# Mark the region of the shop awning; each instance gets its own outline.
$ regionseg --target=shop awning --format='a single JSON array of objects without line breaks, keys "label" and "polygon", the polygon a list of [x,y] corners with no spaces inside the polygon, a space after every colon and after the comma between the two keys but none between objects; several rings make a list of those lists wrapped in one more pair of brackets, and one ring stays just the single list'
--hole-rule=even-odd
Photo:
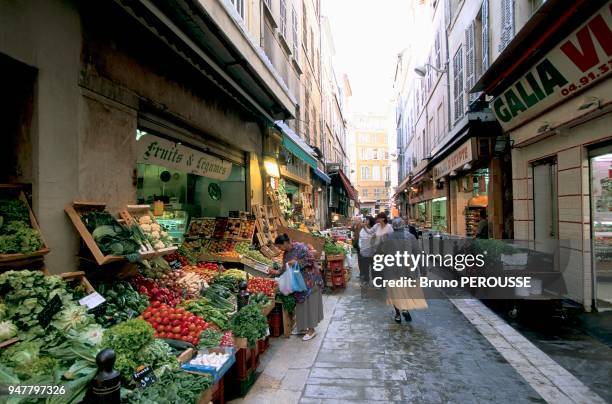
[{"label": "shop awning", "polygon": [[317,168],[313,168],[313,173],[320,179],[327,184],[330,184],[331,182],[331,178],[326,174],[324,172]]},{"label": "shop awning", "polygon": [[338,172],[330,173],[331,176],[337,175],[339,178],[343,186],[347,192],[349,198],[353,200],[357,205],[358,203],[358,199],[355,190],[351,184],[350,181],[341,170],[336,171]]},{"label": "shop awning", "polygon": [[275,125],[283,134],[283,146],[293,154],[314,169],[317,169],[316,159],[313,156],[315,151],[288,126],[283,121],[276,121]]}]

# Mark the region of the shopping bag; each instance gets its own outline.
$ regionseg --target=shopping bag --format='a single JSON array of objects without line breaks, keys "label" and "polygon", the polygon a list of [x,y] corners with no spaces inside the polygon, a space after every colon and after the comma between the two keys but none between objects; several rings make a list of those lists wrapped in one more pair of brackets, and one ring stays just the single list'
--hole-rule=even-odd
[{"label": "shopping bag", "polygon": [[281,294],[287,296],[293,292],[292,287],[292,271],[288,268],[286,268],[286,269],[283,273],[278,279],[278,287]]},{"label": "shopping bag", "polygon": [[291,284],[293,292],[303,292],[308,290],[307,286],[304,280],[302,273],[300,269],[299,264],[295,263],[292,268],[287,268],[286,272],[290,272],[292,275],[292,280]]}]

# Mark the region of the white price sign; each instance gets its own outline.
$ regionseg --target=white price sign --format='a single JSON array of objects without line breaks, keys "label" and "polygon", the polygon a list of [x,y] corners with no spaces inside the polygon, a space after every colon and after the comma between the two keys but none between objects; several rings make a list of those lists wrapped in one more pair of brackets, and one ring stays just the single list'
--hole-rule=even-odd
[{"label": "white price sign", "polygon": [[85,306],[90,310],[100,305],[105,302],[105,301],[104,297],[97,292],[94,292],[79,300],[79,304]]}]

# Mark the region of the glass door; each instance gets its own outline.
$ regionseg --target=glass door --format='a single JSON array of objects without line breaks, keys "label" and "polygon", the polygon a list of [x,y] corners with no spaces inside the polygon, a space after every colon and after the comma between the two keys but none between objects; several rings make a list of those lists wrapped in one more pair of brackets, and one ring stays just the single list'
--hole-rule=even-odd
[{"label": "glass door", "polygon": [[595,282],[594,286],[595,302],[597,310],[612,310],[612,147],[595,150],[590,153],[591,218],[592,240],[592,262]]}]

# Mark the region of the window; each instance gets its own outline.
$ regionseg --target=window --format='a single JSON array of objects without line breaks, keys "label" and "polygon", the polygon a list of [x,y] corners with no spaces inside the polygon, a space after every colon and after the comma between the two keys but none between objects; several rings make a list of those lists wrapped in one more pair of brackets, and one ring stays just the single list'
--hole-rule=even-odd
[{"label": "window", "polygon": [[380,167],[378,166],[374,166],[372,170],[372,178],[373,180],[378,181],[381,179],[381,174]]},{"label": "window", "polygon": [[[314,66],[315,62],[314,51],[315,47],[316,47],[314,39],[314,34],[313,30],[310,30],[310,49],[311,53],[310,58],[311,64]],[[313,68],[313,73],[314,71],[314,67]]]},{"label": "window", "polygon": [[[475,24],[476,23],[472,22],[465,31],[465,55],[466,53],[465,61],[466,81],[465,92],[468,93],[472,89],[476,82],[476,74],[475,70],[476,66],[476,61],[474,40],[475,32]],[[471,102],[474,98],[474,94],[468,94],[468,100]]]},{"label": "window", "polygon": [[283,37],[287,38],[287,11],[286,0],[280,0],[280,27],[281,33]]},{"label": "window", "polygon": [[361,179],[364,180],[369,180],[370,178],[370,170],[368,166],[362,166],[361,171]]},{"label": "window", "polygon": [[364,147],[364,148],[361,149],[361,159],[363,160],[367,160],[368,158],[368,149]]},{"label": "window", "polygon": [[436,143],[440,142],[445,136],[444,113],[443,105],[444,104],[440,103],[437,109],[436,115],[437,119],[437,124]]},{"label": "window", "polygon": [[385,181],[390,181],[391,173],[391,168],[392,167],[388,166],[386,167],[385,168]]},{"label": "window", "polygon": [[298,59],[299,42],[298,33],[298,22],[297,13],[294,7],[292,9],[292,26],[293,36],[292,40],[293,44],[293,56],[297,61]]},{"label": "window", "polygon": [[272,9],[272,1],[270,0],[264,0],[267,6],[271,11]]},{"label": "window", "polygon": [[489,13],[488,0],[483,0],[480,13],[481,35],[481,70],[480,74],[484,74],[487,70],[489,66]]},{"label": "window", "polygon": [[305,2],[303,2],[302,5],[302,37],[303,45],[306,50],[308,49],[308,34],[307,30],[308,28],[307,11]]},{"label": "window", "polygon": [[232,4],[236,9],[241,18],[244,20],[245,17],[244,12],[244,0],[230,0]]},{"label": "window", "polygon": [[459,120],[463,116],[464,112],[464,104],[463,81],[463,55],[462,48],[461,45],[453,58],[453,67],[454,77],[453,81],[454,99],[454,112],[455,122]]},{"label": "window", "polygon": [[365,187],[362,191],[363,197],[368,197],[368,189],[366,188]]},{"label": "window", "polygon": [[375,149],[372,149],[371,155],[371,159],[374,160],[378,159],[378,149],[374,148]]},{"label": "window", "polygon": [[439,69],[441,69],[441,54],[440,37],[440,33],[436,31],[435,36],[434,46],[435,58],[435,66]]},{"label": "window", "polygon": [[381,189],[379,188],[375,188],[374,191],[374,196],[377,200],[378,199],[381,197]]},{"label": "window", "polygon": [[501,21],[501,35],[499,47],[499,52],[502,52],[511,41],[514,35],[514,0],[501,0],[501,14],[502,12]]}]

